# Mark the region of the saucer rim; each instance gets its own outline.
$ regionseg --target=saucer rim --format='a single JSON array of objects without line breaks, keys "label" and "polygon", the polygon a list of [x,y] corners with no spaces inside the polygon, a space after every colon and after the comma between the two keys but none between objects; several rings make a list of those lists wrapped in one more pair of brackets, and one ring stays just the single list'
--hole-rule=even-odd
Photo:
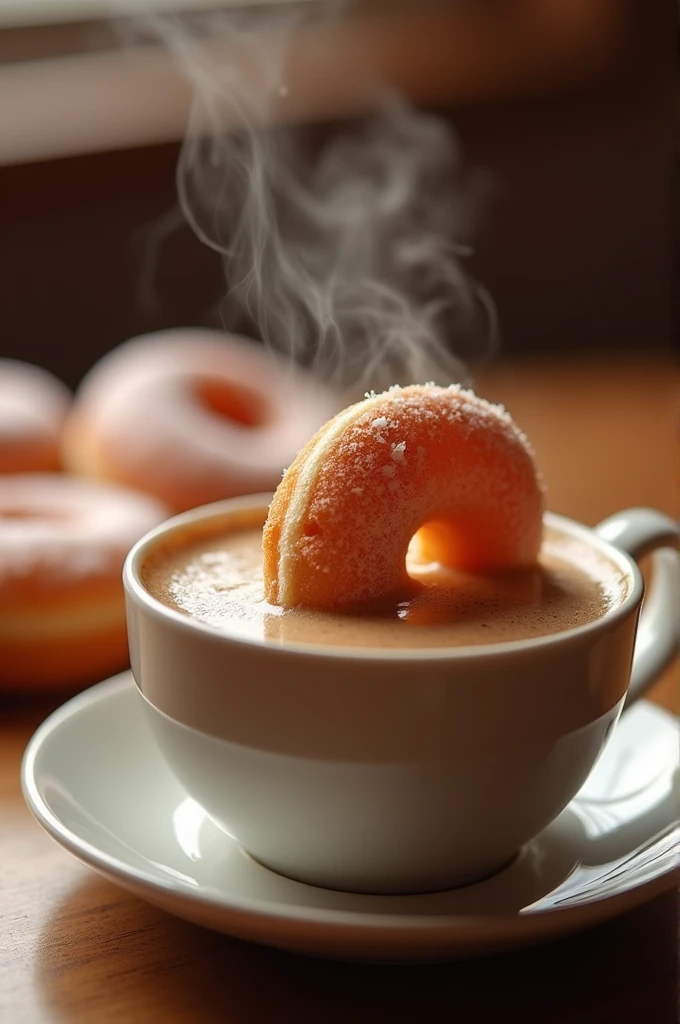
[{"label": "saucer rim", "polygon": [[[67,827],[43,799],[34,771],[37,755],[50,735],[87,708],[136,687],[132,672],[128,670],[94,685],[70,698],[43,721],[28,742],[21,763],[21,786],[25,802],[38,823],[55,842],[85,864],[148,901],[168,908],[168,903],[188,909],[195,907],[240,917],[240,935],[247,938],[247,922],[267,928],[295,927],[298,949],[329,931],[343,939],[360,934],[364,942],[383,943],[388,939],[411,958],[419,952],[417,946],[448,939],[449,943],[480,945],[500,946],[529,944],[547,938],[564,936],[589,925],[600,923],[650,901],[674,887],[678,868],[671,868],[652,879],[634,884],[620,892],[585,899],[576,906],[548,907],[505,914],[464,915],[390,914],[318,907],[300,907],[290,902],[274,907],[266,901],[242,896],[236,890],[229,895],[198,888],[185,889],[180,880],[157,878],[105,852]],[[677,728],[676,717],[659,705],[652,706]],[[271,936],[268,944],[292,948],[290,942],[278,943]],[[238,931],[218,929],[239,938]]]}]

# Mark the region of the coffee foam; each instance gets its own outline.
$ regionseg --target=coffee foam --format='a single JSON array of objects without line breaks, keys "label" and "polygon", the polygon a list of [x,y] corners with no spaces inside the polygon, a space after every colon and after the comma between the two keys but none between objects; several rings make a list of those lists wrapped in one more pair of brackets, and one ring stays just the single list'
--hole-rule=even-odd
[{"label": "coffee foam", "polygon": [[263,592],[260,524],[264,515],[250,515],[217,530],[214,522],[180,532],[154,550],[142,567],[142,581],[151,594],[168,606],[214,628],[246,638],[282,643],[315,644],[346,647],[433,648],[497,643],[552,634],[579,627],[602,617],[623,601],[628,589],[627,577],[606,556],[586,542],[551,528],[546,528],[539,569],[499,574],[463,574],[433,566],[408,565],[412,575],[423,585],[409,598],[356,614],[317,613],[306,609],[283,610],[266,603]]}]

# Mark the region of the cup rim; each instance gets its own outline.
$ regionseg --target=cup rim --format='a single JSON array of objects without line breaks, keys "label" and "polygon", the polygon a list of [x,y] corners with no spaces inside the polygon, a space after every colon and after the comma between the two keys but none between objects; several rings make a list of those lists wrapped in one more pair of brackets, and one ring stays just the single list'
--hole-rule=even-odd
[{"label": "cup rim", "polygon": [[627,592],[621,601],[593,621],[551,634],[510,641],[448,647],[404,648],[356,647],[282,641],[273,642],[255,637],[246,637],[224,627],[217,627],[200,621],[165,604],[150,593],[142,583],[139,568],[147,552],[161,536],[195,522],[200,522],[234,511],[262,508],[265,512],[272,499],[272,493],[255,493],[221,500],[194,508],[171,517],[150,530],[133,545],[126,558],[123,569],[123,583],[127,596],[156,619],[171,623],[181,631],[209,636],[213,640],[244,649],[256,649],[276,658],[301,657],[356,662],[392,663],[413,661],[435,663],[487,659],[497,656],[520,655],[568,644],[603,630],[608,630],[627,618],[642,601],[644,582],[637,563],[627,552],[600,537],[593,529],[565,516],[548,510],[544,511],[544,524],[554,526],[594,548],[622,571],[628,584]]}]

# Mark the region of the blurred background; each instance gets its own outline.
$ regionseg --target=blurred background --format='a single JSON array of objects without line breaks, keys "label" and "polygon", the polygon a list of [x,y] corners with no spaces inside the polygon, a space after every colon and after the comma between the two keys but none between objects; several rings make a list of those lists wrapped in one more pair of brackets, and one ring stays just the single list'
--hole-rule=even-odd
[{"label": "blurred background", "polygon": [[[292,39],[295,66],[301,67],[293,104],[271,112],[274,123],[292,119],[324,138],[364,112],[353,85],[378,67],[381,78],[419,106],[444,114],[454,125],[468,163],[489,173],[491,185],[476,233],[469,268],[493,296],[501,323],[503,355],[589,351],[614,355],[671,348],[676,123],[676,3],[669,0],[451,0],[447,3],[366,2],[350,4],[326,29],[327,6],[308,0],[305,19],[326,36],[330,68],[325,90],[303,74],[306,38]],[[226,281],[219,256],[200,243],[178,212],[175,173],[190,102],[190,87],[179,69],[156,42],[126,37],[126,14],[152,10],[184,17],[209,8],[237,6],[229,0],[171,0],[122,6],[95,0],[0,0],[0,355],[41,363],[73,387],[99,357],[131,335],[176,325],[219,326]],[[258,16],[259,0],[242,0],[238,6]]]},{"label": "blurred background", "polygon": [[[428,348],[417,333],[418,317],[443,298],[447,313],[436,323],[435,355],[448,345],[457,371],[487,398],[504,403],[534,444],[551,508],[590,525],[627,506],[650,505],[678,517],[680,482],[676,316],[678,305],[675,248],[678,230],[677,0],[158,0],[0,0],[0,357],[34,363],[54,373],[73,390],[103,356],[133,336],[175,327],[236,329],[259,340],[264,326],[234,301],[239,274],[247,296],[253,248],[244,245],[236,274],[222,259],[238,224],[277,255],[260,282],[256,305],[265,311],[279,292],[290,241],[312,278],[310,309],[315,310],[317,268],[333,281],[342,249],[352,289],[343,296],[358,369],[379,328],[417,351]],[[122,588],[116,576],[118,615],[115,665],[86,664],[77,680],[68,661],[34,645],[44,677],[31,680],[38,688],[95,681],[128,664]],[[61,420],[52,441],[61,469],[129,484],[159,497],[147,472],[130,479],[119,466],[67,460]],[[478,283],[499,326],[497,340],[487,322],[446,319],[459,298],[475,297]],[[285,353],[300,340],[285,305],[270,322]],[[653,698],[680,711],[677,662],[655,689]],[[159,410],[141,391],[128,458],[143,448],[145,415]],[[16,403],[10,370],[3,366],[6,435],[12,443]],[[186,385],[205,412],[238,424],[231,400],[216,404]],[[83,447],[97,449],[96,431],[78,426],[82,390],[67,414]],[[371,297],[387,292],[399,329],[375,315]],[[227,431],[214,479],[225,491],[232,442]],[[44,528],[39,513],[21,508],[4,516],[21,533],[23,516]],[[181,490],[196,468],[191,460],[168,474]],[[321,316],[308,315],[307,352],[327,311],[320,302]],[[364,375],[366,387],[393,383],[392,367],[382,359],[383,381]],[[333,154],[330,188],[315,189],[329,156]],[[0,631],[15,599],[10,585],[0,612]],[[258,196],[252,185],[257,165],[268,188]],[[268,216],[249,225],[239,214],[253,209]],[[257,124],[244,131],[238,103]],[[7,684],[0,643],[0,696]],[[26,650],[20,648],[16,662],[25,676]],[[411,380],[444,379],[414,371]],[[195,335],[182,338],[195,356]],[[16,640],[5,622],[9,650]],[[178,432],[192,426],[178,417]]]}]

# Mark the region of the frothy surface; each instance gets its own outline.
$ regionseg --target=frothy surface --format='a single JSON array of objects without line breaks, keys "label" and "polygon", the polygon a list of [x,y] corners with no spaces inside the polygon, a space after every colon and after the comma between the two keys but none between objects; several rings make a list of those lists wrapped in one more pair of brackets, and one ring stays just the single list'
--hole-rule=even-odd
[{"label": "frothy surface", "polygon": [[263,593],[261,524],[254,525],[251,519],[234,522],[216,534],[214,523],[209,533],[189,532],[157,548],[142,567],[142,581],[150,593],[165,604],[201,622],[235,635],[278,643],[317,644],[348,647],[407,648],[451,647],[504,642],[560,632],[596,620],[622,601],[628,584],[616,566],[588,545],[550,528],[546,530],[538,569],[492,575],[466,574],[409,561],[410,573],[420,584],[408,598],[356,614],[317,612],[298,608],[285,611],[266,602]]}]

